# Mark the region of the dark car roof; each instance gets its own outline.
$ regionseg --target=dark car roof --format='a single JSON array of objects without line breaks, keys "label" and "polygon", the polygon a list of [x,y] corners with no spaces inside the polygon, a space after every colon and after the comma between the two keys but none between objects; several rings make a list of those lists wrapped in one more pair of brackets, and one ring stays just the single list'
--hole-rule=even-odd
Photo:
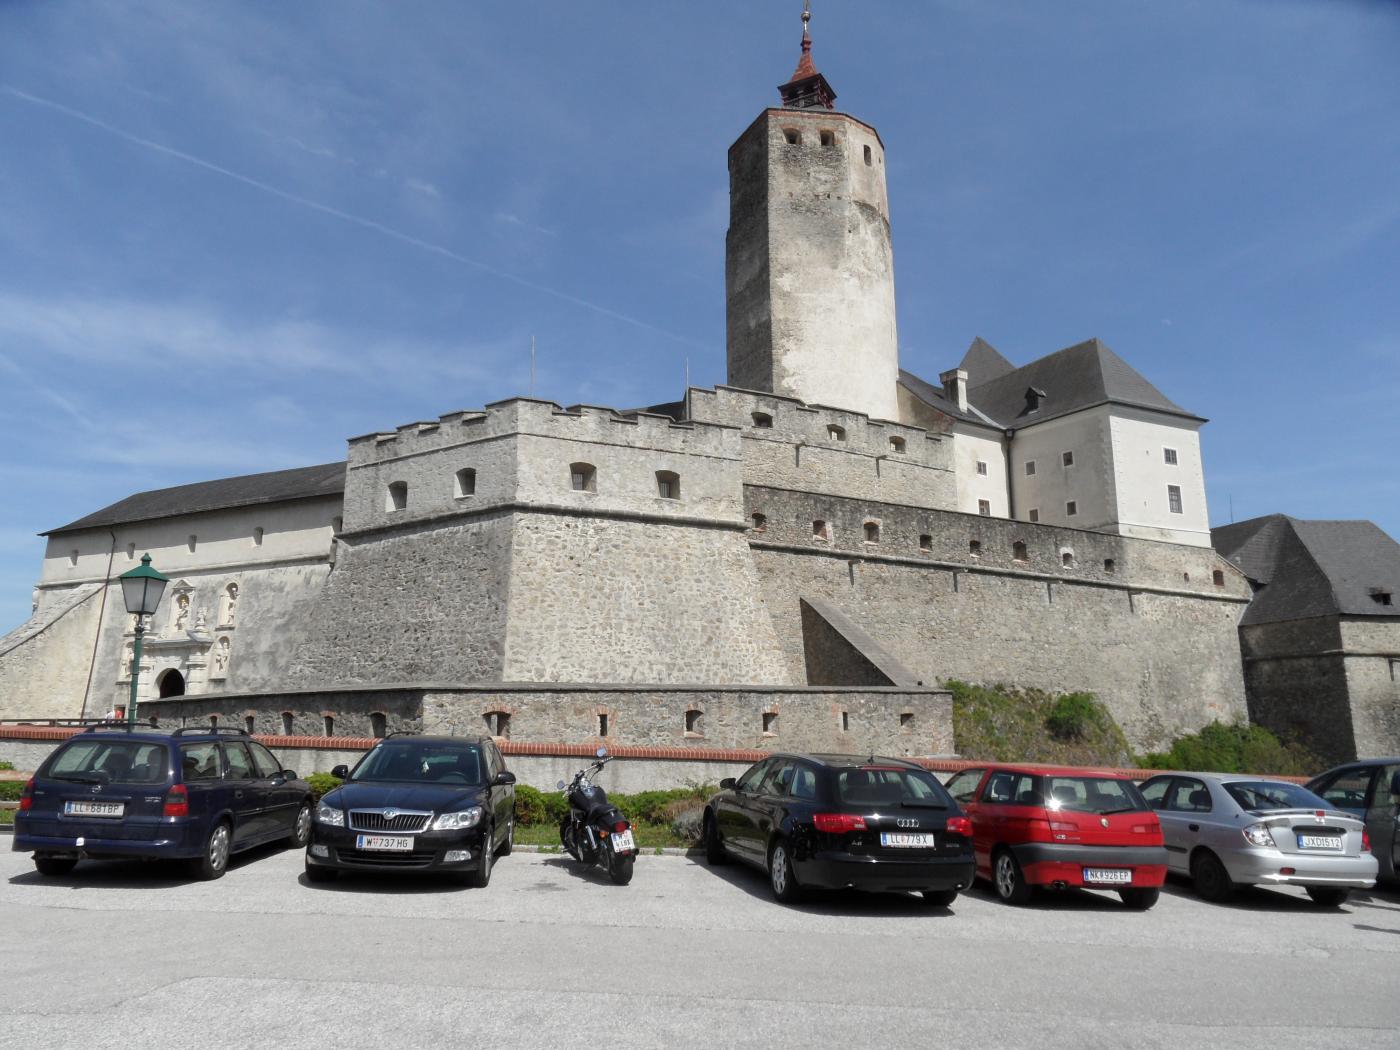
[{"label": "dark car roof", "polygon": [[772,757],[803,759],[821,765],[830,767],[839,766],[856,766],[873,764],[892,764],[907,768],[923,771],[923,767],[906,759],[888,756],[872,755],[868,753],[856,754],[814,753],[784,753],[775,753]]},{"label": "dark car roof", "polygon": [[404,742],[436,744],[471,744],[479,746],[491,738],[483,736],[471,736],[437,735],[427,736],[407,733],[383,738],[373,746],[391,742],[397,743]]}]

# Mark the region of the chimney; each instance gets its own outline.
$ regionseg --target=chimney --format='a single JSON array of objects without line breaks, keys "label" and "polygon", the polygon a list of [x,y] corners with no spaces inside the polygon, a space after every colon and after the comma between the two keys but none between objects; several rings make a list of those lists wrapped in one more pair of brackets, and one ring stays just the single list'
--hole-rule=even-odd
[{"label": "chimney", "polygon": [[955,404],[960,411],[968,411],[967,390],[968,372],[960,368],[941,373],[939,377],[943,387],[943,392],[946,399]]}]

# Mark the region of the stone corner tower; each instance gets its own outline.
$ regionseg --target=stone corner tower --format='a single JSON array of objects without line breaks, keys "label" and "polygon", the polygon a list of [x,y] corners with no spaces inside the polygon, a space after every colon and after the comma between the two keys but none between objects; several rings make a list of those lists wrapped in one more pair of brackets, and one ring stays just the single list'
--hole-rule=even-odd
[{"label": "stone corner tower", "polygon": [[835,92],[812,62],[808,11],[804,9],[801,59],[791,79],[779,87],[782,107],[766,109],[729,149],[731,212],[726,244],[727,354],[728,384],[865,413],[876,418],[897,419],[898,355],[892,257],[883,145],[874,127],[834,110]]}]

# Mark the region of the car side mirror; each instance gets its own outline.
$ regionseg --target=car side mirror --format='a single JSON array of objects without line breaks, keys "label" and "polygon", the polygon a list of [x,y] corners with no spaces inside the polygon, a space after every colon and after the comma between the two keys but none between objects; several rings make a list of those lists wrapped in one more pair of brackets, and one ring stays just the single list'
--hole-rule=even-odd
[{"label": "car side mirror", "polygon": [[349,773],[349,766],[340,764],[333,767],[331,771],[331,775],[342,780],[348,779]]},{"label": "car side mirror", "polygon": [[281,773],[282,777],[287,780],[294,780],[298,779],[296,771],[289,769],[284,769]]},{"label": "car side mirror", "polygon": [[732,777],[722,778],[719,784],[720,789],[736,789],[736,779]]},{"label": "car side mirror", "polygon": [[495,776],[493,783],[496,785],[512,785],[516,783],[516,777],[514,773],[507,771],[502,771]]}]

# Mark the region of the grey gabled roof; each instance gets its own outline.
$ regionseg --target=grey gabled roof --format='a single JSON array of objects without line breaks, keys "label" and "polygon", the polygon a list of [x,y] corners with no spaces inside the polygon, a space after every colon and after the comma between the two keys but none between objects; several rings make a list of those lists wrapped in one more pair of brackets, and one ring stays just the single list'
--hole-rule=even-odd
[{"label": "grey gabled roof", "polygon": [[970,410],[966,411],[959,409],[955,403],[946,398],[941,387],[935,386],[905,370],[900,368],[898,382],[916,397],[938,411],[956,419],[983,426],[995,426],[978,414]]},{"label": "grey gabled roof", "polygon": [[344,494],[346,463],[342,462],[202,482],[138,493],[68,524],[42,533],[49,536],[80,530],[236,507]]},{"label": "grey gabled roof", "polygon": [[968,372],[968,381],[969,387],[980,385],[1014,371],[1016,366],[979,335],[973,340],[958,367]]},{"label": "grey gabled roof", "polygon": [[[1261,586],[1241,622],[1245,624],[1274,622],[1318,616],[1343,615],[1400,617],[1400,545],[1371,521],[1300,520],[1283,515],[1272,515],[1212,529],[1212,542],[1216,549]],[[1380,592],[1391,593],[1393,605],[1383,605],[1373,595]]]},{"label": "grey gabled roof", "polygon": [[[1056,352],[971,387],[968,402],[1004,427],[1022,427],[1105,403],[1142,407],[1200,422],[1206,421],[1170,401],[1159,390],[1096,337]],[[1028,411],[1027,391],[1033,389],[1045,393],[1037,411]]]}]

